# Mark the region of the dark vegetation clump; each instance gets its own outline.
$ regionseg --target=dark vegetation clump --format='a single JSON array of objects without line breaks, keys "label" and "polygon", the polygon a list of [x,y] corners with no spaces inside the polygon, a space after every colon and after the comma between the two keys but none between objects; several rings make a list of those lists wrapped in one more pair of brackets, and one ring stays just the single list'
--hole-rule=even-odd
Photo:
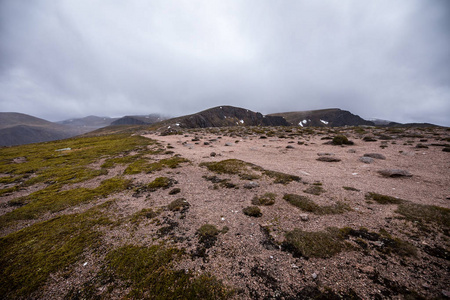
[{"label": "dark vegetation clump", "polygon": [[169,190],[169,195],[173,195],[177,194],[181,192],[181,189],[179,188],[176,188],[172,189],[170,192]]},{"label": "dark vegetation clump", "polygon": [[260,178],[259,174],[255,173],[255,171],[260,171],[261,168],[253,164],[245,162],[241,160],[235,159],[228,159],[223,161],[215,162],[204,162],[199,165],[204,166],[209,170],[216,173],[221,174],[226,174],[239,175],[242,179],[251,180]]},{"label": "dark vegetation clump", "polygon": [[344,135],[336,135],[332,140],[332,144],[335,145],[352,145],[355,143],[351,141]]},{"label": "dark vegetation clump", "polygon": [[274,204],[275,203],[276,195],[275,193],[265,193],[264,195],[257,197],[259,196],[255,196],[252,200],[251,203],[254,205],[262,205],[269,206]]},{"label": "dark vegetation clump", "polygon": [[203,244],[205,248],[209,248],[213,246],[217,240],[217,236],[220,232],[217,228],[217,227],[211,224],[205,224],[200,227],[197,231],[197,235],[199,240],[199,243]]},{"label": "dark vegetation clump", "polygon": [[263,172],[265,175],[274,179],[274,183],[285,184],[287,184],[293,181],[299,182],[301,179],[301,177],[280,172],[267,170],[263,170],[265,171]]},{"label": "dark vegetation clump", "polygon": [[343,189],[350,191],[355,191],[359,192],[360,190],[353,187],[345,186],[343,186]]},{"label": "dark vegetation clump", "polygon": [[190,205],[184,198],[179,198],[175,200],[173,200],[170,204],[169,202],[168,209],[171,211],[177,211],[184,212],[189,209]]},{"label": "dark vegetation clump", "polygon": [[297,207],[304,211],[313,213],[318,215],[337,214],[341,214],[352,210],[349,205],[340,201],[337,202],[333,205],[322,206],[318,205],[312,200],[305,196],[293,194],[285,194],[282,198],[292,205]]},{"label": "dark vegetation clump", "polygon": [[160,188],[165,189],[167,189],[171,187],[175,183],[176,183],[173,179],[166,177],[157,177],[151,182],[147,185],[148,189],[151,191],[155,191]]},{"label": "dark vegetation clump", "polygon": [[282,245],[282,248],[287,251],[292,253],[296,257],[303,257],[308,258],[312,257],[323,258],[328,258],[342,251],[347,247],[342,238],[337,234],[331,231],[309,232],[298,229],[293,229],[295,230],[285,233],[285,240]]},{"label": "dark vegetation clump", "polygon": [[[355,242],[359,245],[365,250],[369,246],[379,252],[387,255],[394,254],[403,257],[415,257],[417,253],[416,247],[409,243],[398,238],[393,237],[383,229],[379,233],[371,232],[367,228],[354,229],[346,227],[339,229],[340,233],[343,238],[348,239],[352,237],[356,238]],[[367,242],[362,243],[361,240],[362,239],[366,240]]]},{"label": "dark vegetation clump", "polygon": [[262,215],[260,208],[257,206],[249,206],[243,209],[243,213],[248,216],[255,217],[261,217]]},{"label": "dark vegetation clump", "polygon": [[309,186],[306,190],[303,191],[306,193],[314,195],[319,195],[325,192],[325,190],[319,185],[311,185],[313,186]]},{"label": "dark vegetation clump", "polygon": [[175,270],[173,264],[183,256],[183,252],[178,249],[154,245],[150,247],[142,247],[127,245],[112,251],[106,256],[107,268],[104,272],[106,276],[111,277],[112,281],[116,278],[126,283],[129,292],[126,298],[135,299],[146,299],[155,297],[155,299],[227,299],[231,297],[232,292],[213,276],[206,274],[196,276],[189,272],[182,270]]},{"label": "dark vegetation clump", "polygon": [[154,210],[150,208],[145,208],[147,209],[143,209],[132,215],[133,216],[129,219],[132,224],[139,225],[140,221],[145,218],[146,219],[152,219],[158,216],[161,213],[158,211],[154,211]]},{"label": "dark vegetation clump", "polygon": [[405,200],[404,200],[390,196],[388,196],[372,192],[368,192],[365,196],[366,199],[369,200],[373,200],[380,204],[399,204],[405,202]]}]

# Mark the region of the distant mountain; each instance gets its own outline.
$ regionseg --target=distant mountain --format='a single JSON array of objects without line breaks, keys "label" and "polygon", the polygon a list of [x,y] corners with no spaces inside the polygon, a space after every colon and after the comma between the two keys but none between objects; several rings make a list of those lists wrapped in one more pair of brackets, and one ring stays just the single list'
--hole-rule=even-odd
[{"label": "distant mountain", "polygon": [[110,125],[147,125],[156,123],[164,120],[168,118],[162,116],[158,114],[149,114],[151,115],[139,116],[125,116],[112,122]]},{"label": "distant mountain", "polygon": [[75,127],[87,132],[91,131],[111,125],[111,123],[119,119],[119,118],[102,117],[94,116],[86,116],[88,117],[71,119],[57,122],[59,124],[61,124]]},{"label": "distant mountain", "polygon": [[350,126],[366,125],[373,126],[376,124],[370,121],[365,120],[358,116],[353,114],[348,111],[335,108],[331,108],[333,109],[328,109],[305,111],[288,112],[280,113],[269,114],[268,116],[276,116],[285,118],[290,124],[296,126],[309,127],[313,126],[318,127],[327,127]]},{"label": "distant mountain", "polygon": [[264,116],[260,113],[241,108],[230,106],[219,106],[193,114],[167,120],[161,123],[161,125],[170,126],[174,128],[178,127],[183,128],[195,128],[218,127],[241,126],[288,126],[289,124],[284,118],[276,116]]},{"label": "distant mountain", "polygon": [[82,133],[79,129],[64,125],[50,122],[46,120],[34,117],[26,114],[5,112],[0,112],[0,146],[6,146],[26,144],[33,143],[50,141],[72,137]]}]

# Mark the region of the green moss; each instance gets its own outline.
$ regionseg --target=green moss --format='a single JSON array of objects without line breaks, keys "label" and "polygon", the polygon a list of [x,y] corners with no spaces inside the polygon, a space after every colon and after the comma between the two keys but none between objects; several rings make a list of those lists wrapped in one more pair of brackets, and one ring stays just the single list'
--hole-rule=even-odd
[{"label": "green moss", "polygon": [[450,228],[450,209],[432,205],[426,205],[418,204],[410,202],[404,202],[399,205],[396,211],[396,213],[400,214],[406,219],[411,221],[429,223],[435,223],[441,227]]},{"label": "green moss", "polygon": [[246,215],[253,217],[261,217],[262,215],[260,208],[257,206],[248,206],[243,209],[243,213]]},{"label": "green moss", "polygon": [[260,196],[261,197],[255,196],[252,200],[252,204],[255,205],[263,205],[267,206],[272,205],[276,202],[275,201],[277,195],[274,193],[265,193],[264,195]]},{"label": "green moss", "polygon": [[205,274],[196,277],[190,272],[181,271],[174,270],[173,264],[182,257],[183,251],[173,248],[165,248],[161,246],[141,247],[128,245],[110,252],[106,257],[108,272],[113,276],[125,281],[130,291],[126,298],[137,299],[228,299],[232,294],[222,283],[212,276]]},{"label": "green moss", "polygon": [[35,224],[0,239],[0,293],[3,297],[11,299],[19,297],[25,298],[45,283],[51,273],[67,269],[80,258],[86,249],[98,247],[101,234],[95,230],[95,226],[111,224],[109,220],[102,215],[100,206],[81,214],[66,215],[52,219],[48,221]]},{"label": "green moss", "polygon": [[219,233],[219,231],[216,226],[215,226],[211,224],[204,224],[206,225],[202,225],[197,231],[197,235],[199,236],[199,240],[208,239],[208,238],[217,236]]},{"label": "green moss", "polygon": [[265,175],[274,179],[274,183],[287,184],[293,181],[299,182],[302,179],[298,176],[292,175],[280,172],[272,171],[268,170],[264,170],[264,172],[263,172]]},{"label": "green moss", "polygon": [[370,192],[368,192],[365,196],[366,200],[375,200],[377,203],[382,204],[399,204],[405,202],[405,200],[404,200],[390,196],[388,196],[376,193]]},{"label": "green moss", "polygon": [[283,199],[287,201],[292,205],[297,207],[304,211],[309,212],[320,215],[333,214],[341,214],[352,210],[348,204],[338,201],[336,204],[328,206],[321,206],[317,205],[314,201],[305,196],[293,194],[285,194]]},{"label": "green moss", "polygon": [[167,189],[172,186],[173,186],[174,182],[175,181],[167,177],[157,177],[151,182],[146,186],[151,190],[155,190],[160,188]]},{"label": "green moss", "polygon": [[115,177],[102,182],[99,187],[92,189],[80,188],[64,191],[59,191],[59,185],[54,185],[31,194],[28,196],[19,198],[14,200],[17,206],[19,204],[24,205],[4,215],[0,216],[0,229],[8,225],[13,221],[20,220],[34,219],[39,217],[46,212],[57,212],[69,207],[92,201],[98,198],[104,198],[111,194],[116,193],[125,189],[129,186],[130,181],[119,177]]},{"label": "green moss", "polygon": [[295,256],[299,256],[309,258],[309,257],[328,258],[340,252],[346,248],[346,245],[341,238],[337,235],[327,231],[313,232],[308,232],[297,229],[293,229],[295,230],[285,233],[285,242],[283,243],[283,247],[290,252],[292,252]]}]

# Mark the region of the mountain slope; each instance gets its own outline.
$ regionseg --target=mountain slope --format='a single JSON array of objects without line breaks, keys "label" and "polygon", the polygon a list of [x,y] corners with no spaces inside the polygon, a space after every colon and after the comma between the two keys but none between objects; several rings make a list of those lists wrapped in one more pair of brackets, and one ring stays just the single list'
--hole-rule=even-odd
[{"label": "mountain slope", "polygon": [[82,133],[79,129],[59,124],[54,123],[28,115],[19,113],[0,113],[0,146],[8,146],[50,141],[72,137]]},{"label": "mountain slope", "polygon": [[144,125],[153,124],[164,120],[167,119],[158,114],[149,114],[151,115],[141,116],[125,116],[112,122],[111,125]]},{"label": "mountain slope", "polygon": [[66,120],[58,122],[57,123],[59,124],[71,126],[82,129],[84,131],[90,131],[111,125],[111,123],[119,119],[117,118],[104,117],[92,116],[86,116],[88,117],[73,119]]},{"label": "mountain slope", "polygon": [[230,106],[219,106],[199,112],[194,114],[171,119],[161,123],[164,125],[173,126],[178,126],[182,128],[195,128],[218,127],[243,126],[288,126],[289,124],[283,117],[275,116],[264,116],[260,113],[241,108]]},{"label": "mountain slope", "polygon": [[373,122],[364,120],[364,119],[347,111],[335,108],[331,108],[333,109],[328,109],[305,111],[287,112],[270,114],[269,116],[275,116],[284,117],[290,124],[295,126],[298,125],[304,127],[316,126],[317,127],[325,127],[350,126],[367,125],[371,126],[375,125]]}]

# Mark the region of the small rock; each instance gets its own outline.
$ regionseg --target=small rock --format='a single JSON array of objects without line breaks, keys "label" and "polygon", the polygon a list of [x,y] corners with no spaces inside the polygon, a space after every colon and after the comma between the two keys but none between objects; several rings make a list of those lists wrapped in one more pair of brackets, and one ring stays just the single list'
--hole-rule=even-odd
[{"label": "small rock", "polygon": [[387,158],[383,155],[378,153],[367,153],[362,156],[367,157],[378,159],[384,160]]},{"label": "small rock", "polygon": [[360,270],[364,273],[373,273],[375,272],[375,268],[371,266],[362,266],[364,267],[360,267]]},{"label": "small rock", "polygon": [[210,143],[208,142],[204,142],[204,145],[210,145]]},{"label": "small rock", "polygon": [[369,157],[362,156],[364,157],[360,157],[359,160],[364,163],[369,164],[373,162],[373,158]]},{"label": "small rock", "polygon": [[354,149],[350,149],[346,152],[349,153],[356,153],[356,150]]},{"label": "small rock", "polygon": [[386,170],[382,170],[378,171],[378,173],[385,177],[394,177],[392,178],[401,177],[412,177],[412,174],[409,172],[405,170],[397,169],[384,169]]},{"label": "small rock", "polygon": [[252,181],[244,185],[244,188],[251,189],[258,187],[259,187],[259,184],[256,182],[255,182]]},{"label": "small rock", "polygon": [[225,146],[232,146],[234,144],[230,143],[225,143]]},{"label": "small rock", "polygon": [[306,222],[307,221],[309,220],[309,216],[310,215],[306,214],[303,213],[299,215],[301,220]]},{"label": "small rock", "polygon": [[313,280],[314,279],[317,279],[318,276],[319,275],[314,272],[312,275]]},{"label": "small rock", "polygon": [[215,157],[216,155],[216,153],[215,152],[211,152],[210,155],[211,157]]},{"label": "small rock", "polygon": [[341,161],[341,159],[334,157],[326,156],[322,156],[318,158],[317,161],[330,162],[337,162]]},{"label": "small rock", "polygon": [[322,152],[321,153],[317,153],[318,156],[333,156],[336,154],[332,153]]},{"label": "small rock", "polygon": [[293,149],[295,148],[291,145],[289,145],[285,147],[287,148],[285,149]]}]

